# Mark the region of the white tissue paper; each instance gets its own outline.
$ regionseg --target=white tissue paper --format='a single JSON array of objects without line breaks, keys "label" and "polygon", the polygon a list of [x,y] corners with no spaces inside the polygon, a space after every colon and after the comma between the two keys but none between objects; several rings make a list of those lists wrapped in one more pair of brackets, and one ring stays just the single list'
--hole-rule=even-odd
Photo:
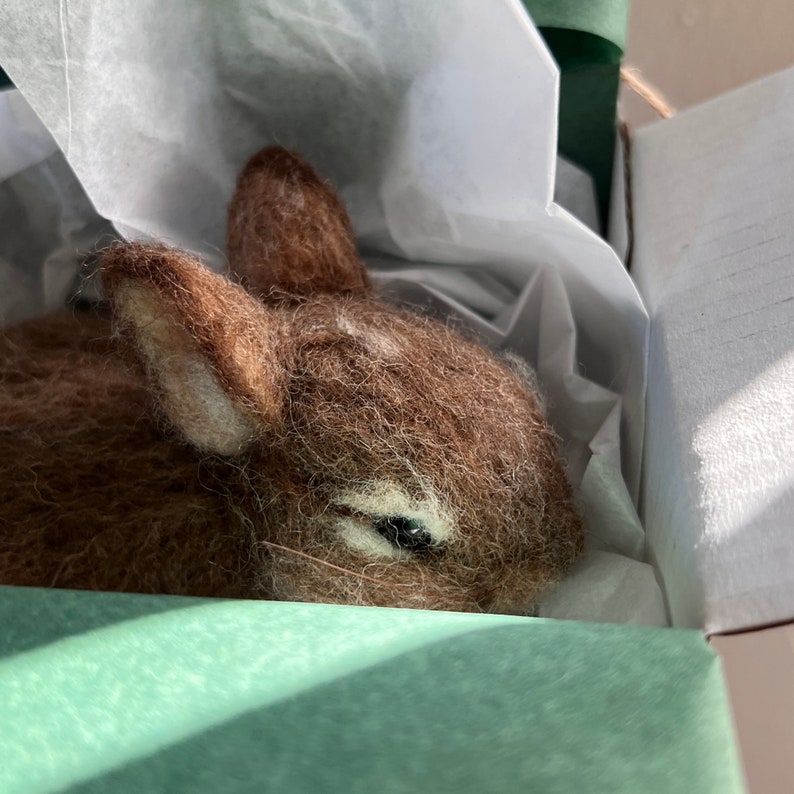
[{"label": "white tissue paper", "polygon": [[[85,229],[106,219],[127,238],[153,238],[194,251],[212,266],[222,267],[225,211],[238,172],[249,156],[270,142],[298,150],[336,186],[349,208],[362,252],[383,291],[397,299],[421,304],[471,324],[493,348],[515,350],[535,366],[549,402],[551,418],[562,438],[589,531],[588,552],[576,570],[539,608],[543,616],[666,623],[663,600],[651,568],[644,563],[644,535],[636,513],[643,431],[648,319],[632,282],[608,244],[554,202],[558,70],[518,0],[427,2],[423,0],[245,0],[229,5],[208,0],[27,2],[0,5],[0,48],[3,66],[53,136],[97,213],[77,199],[67,214],[84,213]],[[75,272],[54,279],[31,270],[26,278],[46,291],[32,297],[32,310],[46,309],[64,298]],[[72,228],[60,228],[61,245],[73,251],[91,248]],[[1,273],[13,279],[23,265],[11,262]],[[45,165],[48,140],[40,135],[39,159]]]},{"label": "white tissue paper", "polygon": [[0,91],[0,256],[0,326],[59,307],[75,288],[78,263],[77,251],[87,252],[103,238],[111,240],[112,226],[96,213],[54,140],[17,90]]}]

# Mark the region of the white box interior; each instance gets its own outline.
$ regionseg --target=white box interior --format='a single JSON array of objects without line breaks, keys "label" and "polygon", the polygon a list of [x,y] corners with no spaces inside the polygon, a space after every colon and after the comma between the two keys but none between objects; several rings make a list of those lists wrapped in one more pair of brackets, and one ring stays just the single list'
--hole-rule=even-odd
[{"label": "white box interior", "polygon": [[641,511],[647,535],[649,554],[664,580],[674,624],[703,627],[709,632],[726,632],[790,620],[794,615],[794,298],[794,70],[788,70],[636,132],[632,149],[634,240],[633,272],[651,316],[647,417]]}]

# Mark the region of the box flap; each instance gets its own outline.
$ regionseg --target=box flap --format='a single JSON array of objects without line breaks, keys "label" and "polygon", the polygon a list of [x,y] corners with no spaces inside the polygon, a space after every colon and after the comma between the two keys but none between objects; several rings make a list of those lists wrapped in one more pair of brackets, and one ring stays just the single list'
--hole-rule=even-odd
[{"label": "box flap", "polygon": [[790,70],[637,132],[633,145],[634,250],[633,271],[652,317],[642,509],[651,557],[662,572],[675,625],[703,625],[708,632],[731,631],[794,618],[794,544],[790,541],[794,506],[794,159],[790,136],[794,123],[794,70]]},{"label": "box flap", "polygon": [[0,790],[17,792],[52,791],[212,791],[277,791],[580,791],[585,780],[588,792],[732,792],[742,790],[719,662],[698,632],[589,624],[491,615],[470,615],[288,603],[232,601],[0,588],[0,703],[4,704],[0,730]]}]

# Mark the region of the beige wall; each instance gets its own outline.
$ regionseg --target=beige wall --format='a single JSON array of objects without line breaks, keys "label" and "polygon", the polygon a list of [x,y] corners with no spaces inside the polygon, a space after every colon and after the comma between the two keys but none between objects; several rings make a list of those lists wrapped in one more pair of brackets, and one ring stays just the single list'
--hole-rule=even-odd
[{"label": "beige wall", "polygon": [[[638,67],[645,78],[659,88],[675,108],[684,108],[783,68],[794,65],[794,0],[631,0],[629,32],[625,64]],[[637,97],[629,95],[624,86],[621,102],[621,116],[635,126],[657,119],[654,113]]]}]

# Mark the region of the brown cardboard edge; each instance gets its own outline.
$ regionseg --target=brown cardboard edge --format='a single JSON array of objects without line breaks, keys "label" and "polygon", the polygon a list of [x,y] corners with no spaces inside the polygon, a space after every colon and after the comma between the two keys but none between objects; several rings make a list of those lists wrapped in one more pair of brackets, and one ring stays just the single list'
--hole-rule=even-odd
[{"label": "brown cardboard edge", "polygon": [[747,789],[750,794],[791,794],[794,790],[794,623],[787,623],[738,633],[716,634],[709,637],[709,642],[720,657],[727,685],[737,739],[743,763]]},{"label": "brown cardboard edge", "polygon": [[605,238],[627,270],[630,259],[630,250],[633,246],[633,229],[630,229],[630,212],[628,207],[631,202],[631,186],[629,172],[625,161],[630,157],[631,131],[620,122],[616,130],[610,205],[605,223],[606,234]]},{"label": "brown cardboard edge", "polygon": [[625,220],[626,248],[624,256],[624,263],[626,268],[630,273],[632,263],[634,244],[633,186],[632,179],[632,139],[631,130],[627,122],[621,121],[618,126],[618,139],[622,154],[621,161],[622,165],[623,193]]}]

